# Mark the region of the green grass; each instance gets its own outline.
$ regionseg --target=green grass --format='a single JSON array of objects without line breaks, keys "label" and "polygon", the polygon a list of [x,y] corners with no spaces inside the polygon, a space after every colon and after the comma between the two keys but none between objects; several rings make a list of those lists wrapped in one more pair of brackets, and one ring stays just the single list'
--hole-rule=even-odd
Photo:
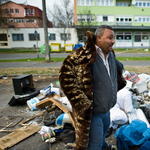
[{"label": "green grass", "polygon": [[[0,62],[45,62],[45,58],[27,58],[25,59],[20,59],[6,60],[0,60]],[[50,61],[53,62],[59,62],[64,61],[65,58],[61,58],[57,57],[59,58],[50,58]]]},{"label": "green grass", "polygon": [[[20,53],[18,54],[24,53],[22,54],[27,53],[33,53],[33,54],[37,53],[37,49],[35,48],[24,48],[20,49],[0,49],[0,54],[15,54]],[[65,50],[66,49],[62,48],[61,47],[60,52],[65,52]],[[41,51],[39,47],[39,49],[39,54]],[[52,53],[52,52],[51,51],[51,53]],[[55,53],[56,53],[56,52],[55,51]]]},{"label": "green grass", "polygon": [[[6,60],[0,60],[0,62],[45,62],[45,58],[27,58],[25,59],[20,59]],[[117,57],[117,60],[122,61],[150,61],[150,57]],[[60,62],[64,61],[65,58],[61,57],[63,58],[55,57],[57,58],[51,58],[50,61],[53,62]]]},{"label": "green grass", "polygon": [[131,49],[125,48],[123,49],[114,49],[115,53],[119,52],[128,53],[150,53],[150,49],[149,48],[147,52],[146,50],[147,48],[142,49],[144,48],[133,48]]},{"label": "green grass", "polygon": [[150,57],[117,57],[117,60],[122,61],[150,61]]}]

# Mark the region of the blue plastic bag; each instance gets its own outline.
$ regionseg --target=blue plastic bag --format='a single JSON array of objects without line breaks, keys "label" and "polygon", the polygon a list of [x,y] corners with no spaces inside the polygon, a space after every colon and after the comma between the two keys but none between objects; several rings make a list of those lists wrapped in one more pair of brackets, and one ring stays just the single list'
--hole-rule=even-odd
[{"label": "blue plastic bag", "polygon": [[[146,142],[150,137],[150,128],[147,128],[147,126],[145,122],[138,119],[133,120],[128,126],[125,126],[125,125],[118,129],[115,134],[115,137],[117,140],[118,138],[121,143],[117,143],[117,145],[118,147],[118,144],[122,144],[126,146],[123,147],[129,146],[140,145]],[[117,149],[122,150],[124,149],[120,149],[119,148]]]}]

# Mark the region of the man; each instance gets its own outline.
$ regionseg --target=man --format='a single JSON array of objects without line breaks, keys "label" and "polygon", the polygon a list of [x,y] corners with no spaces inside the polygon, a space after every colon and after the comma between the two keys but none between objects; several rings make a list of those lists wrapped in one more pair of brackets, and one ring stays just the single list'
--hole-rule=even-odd
[{"label": "man", "polygon": [[114,106],[116,102],[117,91],[118,87],[117,82],[117,70],[120,71],[123,69],[123,65],[115,59],[112,48],[115,42],[114,39],[114,31],[110,26],[102,25],[96,30],[95,35],[87,30],[87,34],[88,39],[84,46],[75,50],[69,55],[67,57],[64,61],[60,70],[60,74],[59,79],[61,87],[70,102],[72,106],[73,114],[75,122],[76,144],[76,150],[94,150],[109,149],[109,146],[105,142],[105,135],[109,127],[110,123],[110,111],[109,113],[110,108]]}]

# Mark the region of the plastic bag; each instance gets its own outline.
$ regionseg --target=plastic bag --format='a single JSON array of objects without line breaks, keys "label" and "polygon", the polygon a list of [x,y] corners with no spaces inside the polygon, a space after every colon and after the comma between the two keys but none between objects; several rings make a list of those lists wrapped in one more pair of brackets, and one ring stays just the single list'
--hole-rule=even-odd
[{"label": "plastic bag", "polygon": [[137,74],[129,72],[126,77],[125,79],[126,79],[134,83],[134,84],[138,82],[140,79]]},{"label": "plastic bag", "polygon": [[129,146],[140,145],[146,142],[150,137],[150,128],[147,128],[147,126],[145,122],[138,119],[135,119],[137,120],[133,120],[128,126],[125,126],[125,125],[118,129],[115,134],[115,138],[120,140],[120,138],[122,139],[123,143],[125,143],[126,146]]}]

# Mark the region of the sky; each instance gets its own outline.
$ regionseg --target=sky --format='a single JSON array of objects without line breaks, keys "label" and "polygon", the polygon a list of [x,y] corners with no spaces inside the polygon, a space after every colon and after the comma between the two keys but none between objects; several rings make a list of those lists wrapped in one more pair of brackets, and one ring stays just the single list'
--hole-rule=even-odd
[{"label": "sky", "polygon": [[[35,6],[41,9],[42,11],[42,0],[10,0],[17,3],[23,3],[27,1],[27,4]],[[46,9],[52,9],[53,7],[53,5],[56,1],[56,0],[45,0],[46,4]],[[58,5],[60,0],[57,0],[57,1],[57,3]],[[75,0],[70,0],[73,1]]]}]

